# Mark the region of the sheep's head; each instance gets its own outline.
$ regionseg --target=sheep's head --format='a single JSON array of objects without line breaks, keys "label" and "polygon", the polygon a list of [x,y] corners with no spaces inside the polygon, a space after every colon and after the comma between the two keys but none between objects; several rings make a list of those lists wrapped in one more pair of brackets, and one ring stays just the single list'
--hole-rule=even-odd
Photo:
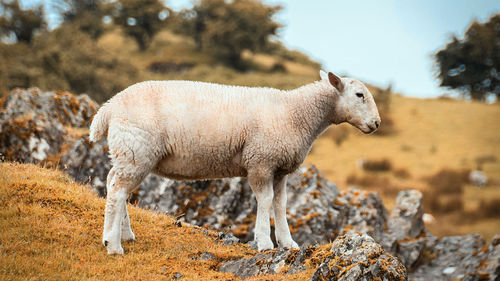
[{"label": "sheep's head", "polygon": [[372,95],[366,86],[361,82],[355,79],[349,78],[341,78],[330,72],[320,71],[320,75],[323,81],[331,86],[334,94],[338,96],[336,104],[335,116],[335,123],[347,122],[356,127],[364,133],[368,134],[374,132],[379,126],[381,121],[376,104]]}]

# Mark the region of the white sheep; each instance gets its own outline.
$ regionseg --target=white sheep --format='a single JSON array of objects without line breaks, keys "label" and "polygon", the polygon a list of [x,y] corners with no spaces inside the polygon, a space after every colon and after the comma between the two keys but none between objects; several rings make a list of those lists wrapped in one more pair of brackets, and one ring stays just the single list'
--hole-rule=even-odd
[{"label": "white sheep", "polygon": [[365,133],[371,133],[379,127],[380,119],[377,108],[371,93],[360,81],[349,78],[340,78],[333,74],[320,71],[321,80],[295,89],[286,91],[270,88],[245,87],[186,81],[151,81],[135,84],[116,95],[103,105],[95,116],[90,128],[90,141],[97,141],[107,133],[110,155],[113,166],[108,175],[103,240],[109,254],[122,254],[121,240],[135,240],[135,236],[130,227],[130,221],[126,207],[127,197],[150,172],[172,179],[183,180],[194,180],[230,177],[247,177],[258,203],[255,231],[255,239],[259,250],[273,249],[274,245],[270,237],[270,211],[274,209],[277,241],[280,246],[298,248],[291,236],[286,219],[286,175],[297,169],[304,160],[313,142],[329,125],[347,122],[355,126]]}]

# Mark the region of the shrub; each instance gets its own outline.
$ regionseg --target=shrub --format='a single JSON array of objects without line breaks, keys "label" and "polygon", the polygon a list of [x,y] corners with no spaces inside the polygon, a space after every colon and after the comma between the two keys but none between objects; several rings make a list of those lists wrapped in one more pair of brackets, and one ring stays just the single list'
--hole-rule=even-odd
[{"label": "shrub", "polygon": [[392,165],[389,159],[381,159],[379,160],[363,160],[361,166],[365,171],[376,172],[380,172],[389,171],[392,169]]},{"label": "shrub", "polygon": [[411,178],[411,174],[410,173],[407,169],[404,168],[400,168],[393,171],[394,176],[397,176],[395,177],[403,179],[407,179]]},{"label": "shrub", "polygon": [[384,188],[390,185],[390,181],[389,178],[376,175],[366,175],[359,177],[353,174],[352,174],[347,177],[346,182],[347,184],[352,185],[359,185],[365,187],[379,187]]},{"label": "shrub", "polygon": [[497,199],[486,200],[482,199],[477,210],[477,213],[479,217],[489,218],[500,217],[500,199],[496,198]]},{"label": "shrub", "polygon": [[276,62],[271,66],[270,71],[271,72],[275,72],[286,73],[287,71],[287,69],[283,62]]},{"label": "shrub", "polygon": [[54,31],[35,37],[31,45],[20,43],[10,45],[0,44],[0,91],[6,91],[18,87],[26,88],[31,87],[38,87],[45,90],[66,90],[77,93],[86,93],[98,102],[103,102],[132,83],[136,82],[137,76],[137,69],[132,65],[98,47],[88,34],[82,33],[76,26],[64,25]]},{"label": "shrub", "polygon": [[459,212],[463,212],[464,208],[464,202],[461,194],[457,194],[449,196],[440,195],[437,191],[433,190],[423,191],[423,200],[425,209],[430,211],[434,213],[442,213]]},{"label": "shrub", "polygon": [[432,189],[438,194],[461,194],[463,191],[463,185],[468,182],[469,171],[465,170],[460,171],[448,169],[442,169],[435,174],[431,176],[426,177],[425,179]]}]

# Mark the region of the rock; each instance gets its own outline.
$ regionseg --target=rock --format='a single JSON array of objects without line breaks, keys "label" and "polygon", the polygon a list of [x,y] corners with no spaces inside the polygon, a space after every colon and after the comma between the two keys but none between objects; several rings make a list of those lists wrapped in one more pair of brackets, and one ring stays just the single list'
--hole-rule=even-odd
[{"label": "rock", "polygon": [[376,243],[374,239],[366,234],[360,234],[354,231],[349,231],[344,235],[339,237],[333,242],[330,254],[326,256],[312,276],[310,281],[323,280],[374,280],[378,278],[381,280],[407,280],[408,276],[405,267],[396,258],[385,252],[381,246]]},{"label": "rock", "polygon": [[216,258],[212,253],[208,252],[205,252],[201,255],[200,260],[215,260]]},{"label": "rock", "polygon": [[491,241],[488,247],[486,258],[483,262],[479,268],[477,275],[480,277],[489,278],[489,280],[500,280],[500,235],[497,234]]},{"label": "rock", "polygon": [[221,243],[225,246],[235,245],[235,244],[239,243],[239,239],[236,237],[230,232],[228,233],[220,232],[216,241],[220,242]]},{"label": "rock", "polygon": [[246,278],[257,275],[278,273],[286,264],[288,258],[295,250],[286,250],[282,248],[279,249],[258,254],[249,258],[244,258],[223,262],[218,271],[232,273],[241,278]]},{"label": "rock", "polygon": [[[370,234],[379,240],[382,236],[386,219],[386,211],[379,196],[353,188],[340,193],[336,185],[328,181],[314,166],[308,165],[301,168],[289,177],[287,188],[288,194],[288,218],[293,238],[302,246],[325,243],[334,239],[338,234],[351,229]],[[141,207],[166,213],[179,217],[181,221],[218,230],[229,231],[244,242],[252,241],[256,209],[256,201],[247,180],[243,178],[238,178],[190,182],[174,181],[151,174],[143,182],[139,190],[138,201]],[[107,145],[105,140],[90,144],[86,136],[75,142],[68,152],[63,156],[60,165],[79,182],[91,184],[98,194],[104,197],[107,173],[111,167],[107,153]]]},{"label": "rock", "polygon": [[95,192],[97,192],[101,197],[105,197],[106,193],[106,183],[107,175],[112,166],[108,154],[108,148],[106,140],[103,139],[96,143],[89,142],[88,136],[84,136],[74,142],[74,143],[67,153],[63,155],[59,164],[60,168],[74,178],[77,182],[85,184],[90,184]]},{"label": "rock", "polygon": [[[386,218],[386,211],[379,197],[374,193],[369,193],[356,189],[350,189],[339,194],[338,189],[333,183],[327,181],[315,167],[310,165],[302,167],[295,173],[289,176],[287,188],[288,193],[287,214],[293,238],[301,245],[312,245],[331,241],[346,228],[360,231],[378,237],[382,236]],[[181,219],[195,225],[230,231],[243,241],[247,242],[253,240],[253,229],[255,221],[256,201],[247,180],[243,178],[238,178],[193,182],[180,182],[149,176],[139,194],[139,205],[145,208],[156,210],[178,216],[183,215]]]},{"label": "rock", "polygon": [[469,177],[469,182],[473,185],[478,187],[482,187],[486,185],[488,181],[488,178],[485,173],[479,170],[474,170],[470,172]]},{"label": "rock", "polygon": [[399,258],[407,268],[412,268],[416,263],[420,257],[425,245],[425,240],[416,238],[423,233],[424,229],[422,193],[416,190],[405,190],[398,193],[395,205],[389,217],[387,224],[387,231],[383,235],[381,243],[385,250]]},{"label": "rock", "polygon": [[77,127],[89,127],[90,118],[96,113],[97,105],[86,95],[76,96],[70,93],[61,91],[49,92],[43,92],[36,88],[26,89],[16,89],[9,93],[1,102],[0,117],[0,154],[4,155],[5,160],[32,163],[46,160],[48,156],[59,152],[67,134],[66,126]]},{"label": "rock", "polygon": [[317,268],[310,280],[373,280],[377,277],[383,280],[406,280],[407,276],[405,268],[397,259],[386,253],[380,245],[372,238],[366,234],[359,234],[354,231],[348,231],[345,235],[339,236],[326,252],[324,247],[312,246],[303,248],[299,250],[289,250],[281,248],[261,253],[249,258],[242,258],[224,262],[218,270],[225,272],[230,272],[241,278],[246,278],[262,274],[283,273],[292,274],[305,270],[305,264],[316,264]]},{"label": "rock", "polygon": [[177,272],[176,272],[172,275],[172,279],[181,279],[183,276],[181,273]]},{"label": "rock", "polygon": [[394,234],[396,239],[399,240],[406,238],[415,238],[423,231],[424,227],[423,218],[422,220],[423,213],[422,192],[415,190],[406,190],[399,192],[396,202],[388,221],[388,232]]},{"label": "rock", "polygon": [[449,280],[460,279],[469,274],[475,274],[478,270],[483,260],[487,258],[488,253],[481,249],[485,244],[484,240],[477,234],[470,234],[463,236],[458,236],[444,237],[436,241],[434,245],[427,245],[425,249],[426,253],[419,265],[411,275],[412,280]]}]

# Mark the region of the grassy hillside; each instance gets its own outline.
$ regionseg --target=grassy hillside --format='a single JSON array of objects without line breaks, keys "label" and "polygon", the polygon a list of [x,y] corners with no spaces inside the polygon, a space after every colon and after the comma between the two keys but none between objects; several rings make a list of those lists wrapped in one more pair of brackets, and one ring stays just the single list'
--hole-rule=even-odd
[{"label": "grassy hillside", "polygon": [[[37,166],[9,163],[1,163],[0,171],[0,280],[150,280],[169,279],[177,272],[182,274],[185,280],[239,280],[231,274],[217,272],[217,268],[222,260],[253,255],[257,252],[244,245],[224,246],[215,242],[216,234],[210,231],[207,236],[200,228],[184,225],[178,228],[173,217],[129,206],[133,229],[138,239],[136,242],[124,242],[125,256],[108,256],[101,242],[101,235],[105,201],[90,192],[88,187],[76,184],[67,176],[58,171],[46,169]],[[315,269],[311,268],[305,272],[294,275],[272,275],[273,280],[306,280]],[[211,252],[218,260],[199,260],[192,257],[200,257],[203,252]],[[256,280],[261,280],[272,277],[259,276]]]},{"label": "grassy hillside", "polygon": [[[396,95],[392,99],[390,114],[395,124],[395,133],[385,136],[365,135],[354,129],[347,129],[347,138],[339,146],[333,141],[338,128],[332,127],[316,141],[306,162],[315,164],[332,181],[343,187],[354,185],[348,179],[367,179],[366,189],[377,191],[383,197],[385,205],[390,208],[399,189],[416,188],[426,191],[432,188],[424,178],[444,169],[449,169],[458,171],[477,169],[477,158],[482,157],[492,160],[482,165],[483,170],[489,178],[490,183],[486,187],[479,188],[466,184],[463,192],[464,211],[470,213],[481,209],[480,202],[491,202],[500,198],[500,106],[496,104],[488,105],[477,102],[469,102],[446,99],[423,99],[409,98]],[[436,214],[437,222],[429,226],[432,232],[441,235],[461,234],[478,231],[488,238],[500,231],[500,214],[492,218],[473,217],[469,220],[463,219],[463,212],[452,212],[446,215]],[[393,166],[388,172],[367,172],[360,169],[358,161],[362,159],[369,160],[387,159]],[[407,175],[401,177],[401,171],[405,171]]]},{"label": "grassy hillside", "polygon": [[[160,32],[155,38],[149,49],[142,53],[133,40],[124,36],[119,28],[115,28],[106,34],[98,42],[99,46],[121,57],[125,57],[140,70],[140,80],[169,80],[174,79],[203,81],[237,85],[256,86],[266,86],[284,89],[291,89],[313,81],[319,78],[319,64],[312,61],[304,60],[302,56],[296,58],[301,62],[284,59],[276,55],[244,53],[243,57],[250,66],[249,71],[240,72],[221,64],[213,57],[198,50],[191,38],[174,34],[167,30]],[[164,73],[155,73],[147,70],[152,63],[185,63],[192,64],[192,68],[182,71],[171,71]],[[271,70],[276,63],[282,64],[286,69],[286,73]]]}]

